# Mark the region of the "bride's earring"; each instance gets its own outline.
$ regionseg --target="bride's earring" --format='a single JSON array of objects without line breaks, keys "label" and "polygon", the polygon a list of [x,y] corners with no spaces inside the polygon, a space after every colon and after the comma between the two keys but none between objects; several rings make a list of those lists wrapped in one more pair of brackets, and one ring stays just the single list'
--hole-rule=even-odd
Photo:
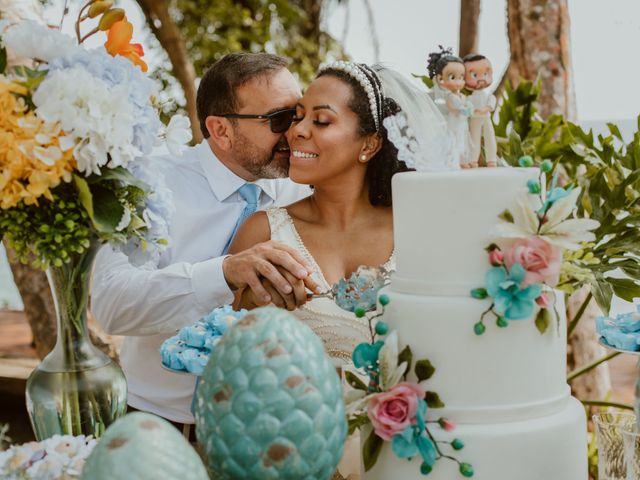
[{"label": "bride's earring", "polygon": [[360,162],[364,163],[365,162],[367,161],[367,156],[365,154],[361,154],[359,158]]}]

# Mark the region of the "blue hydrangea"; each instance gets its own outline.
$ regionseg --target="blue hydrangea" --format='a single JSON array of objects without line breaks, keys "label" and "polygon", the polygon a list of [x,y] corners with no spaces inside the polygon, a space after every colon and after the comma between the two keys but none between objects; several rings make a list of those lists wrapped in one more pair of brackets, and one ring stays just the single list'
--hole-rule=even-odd
[{"label": "blue hydrangea", "polygon": [[151,261],[157,266],[160,256],[170,239],[169,224],[175,210],[172,193],[170,189],[164,184],[164,176],[156,170],[151,169],[151,161],[147,158],[141,158],[127,166],[130,173],[149,186],[150,192],[145,199],[143,215],[146,226],[141,237],[135,235],[129,238],[119,249],[128,257],[131,264],[139,266]]},{"label": "blue hydrangea", "polygon": [[121,56],[112,57],[103,47],[89,51],[82,49],[74,50],[72,54],[56,58],[49,63],[48,68],[54,71],[80,66],[94,76],[106,82],[110,87],[119,86],[126,86],[128,94],[128,99],[134,110],[134,115],[137,120],[133,128],[133,144],[145,155],[150,154],[157,137],[161,122],[150,100],[156,89],[154,82],[129,60]]},{"label": "blue hydrangea", "polygon": [[488,271],[485,278],[486,288],[489,294],[493,299],[495,312],[501,316],[508,320],[518,320],[528,318],[532,316],[534,310],[535,302],[542,292],[540,284],[533,284],[523,288],[522,283],[525,277],[526,273],[525,269],[519,263],[515,263],[508,273],[504,266],[495,267]]}]

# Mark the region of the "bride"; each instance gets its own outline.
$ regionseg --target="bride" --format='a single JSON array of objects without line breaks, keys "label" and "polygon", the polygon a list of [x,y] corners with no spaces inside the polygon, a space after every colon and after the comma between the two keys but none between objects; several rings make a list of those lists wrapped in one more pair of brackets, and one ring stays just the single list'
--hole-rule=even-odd
[{"label": "bride", "polygon": [[[439,146],[446,142],[446,122],[426,93],[414,87],[397,73],[385,67],[343,62],[336,62],[321,69],[296,107],[296,117],[286,136],[291,150],[289,176],[294,182],[313,186],[313,194],[285,208],[275,208],[254,214],[242,225],[229,251],[233,253],[249,248],[257,243],[273,239],[297,249],[313,268],[312,277],[326,292],[342,278],[348,278],[360,265],[383,266],[388,270],[394,270],[391,183],[392,175],[415,166],[421,170],[438,169]],[[290,297],[282,298],[268,282],[264,282],[276,305],[291,310],[323,340],[326,351],[338,366],[350,363],[351,353],[357,344],[369,341],[368,323],[341,309],[329,298],[313,298],[299,308],[294,307],[305,302],[307,294],[302,283],[288,275],[294,290]],[[264,304],[248,288],[237,295],[236,307],[250,309]],[[402,110],[395,98],[401,99]]]},{"label": "bride", "polygon": [[[438,169],[440,146],[446,143],[445,121],[426,93],[412,86],[395,72],[384,67],[344,62],[336,62],[321,69],[296,107],[296,118],[287,135],[291,153],[289,175],[294,182],[314,186],[312,195],[285,208],[274,208],[254,214],[242,225],[229,251],[235,253],[267,240],[273,239],[297,249],[313,268],[312,277],[326,292],[342,278],[348,278],[360,265],[383,266],[388,270],[394,269],[391,181],[393,174],[417,167],[422,170]],[[322,339],[326,351],[338,367],[350,365],[352,352],[359,343],[371,341],[367,321],[341,309],[329,298],[311,298],[309,302],[303,283],[281,270],[295,289],[290,297],[284,298],[265,280],[264,284],[276,305],[290,310]],[[344,477],[359,472],[359,454],[356,443],[347,449],[339,470]],[[238,293],[235,306],[250,309],[262,305],[249,288]]]}]

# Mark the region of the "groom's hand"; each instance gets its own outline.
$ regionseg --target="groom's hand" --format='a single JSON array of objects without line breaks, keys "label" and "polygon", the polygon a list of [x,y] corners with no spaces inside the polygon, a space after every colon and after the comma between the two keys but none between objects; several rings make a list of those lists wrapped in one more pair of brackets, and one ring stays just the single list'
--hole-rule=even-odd
[{"label": "groom's hand", "polygon": [[[255,245],[248,249],[227,257],[223,262],[223,273],[226,281],[233,290],[247,287],[251,289],[256,299],[266,304],[272,302],[272,296],[264,286],[262,280],[266,280],[270,283],[281,298],[298,298],[299,287],[294,279],[302,281],[304,287],[318,294],[321,288],[311,279],[310,273],[312,269],[299,252],[293,248],[275,241],[271,240]],[[284,275],[279,271],[278,266],[290,274],[291,284]]]}]

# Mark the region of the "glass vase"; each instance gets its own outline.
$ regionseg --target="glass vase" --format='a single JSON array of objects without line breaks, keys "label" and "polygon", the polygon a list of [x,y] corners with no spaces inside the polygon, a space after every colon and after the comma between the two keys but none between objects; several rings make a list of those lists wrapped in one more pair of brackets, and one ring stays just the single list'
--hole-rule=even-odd
[{"label": "glass vase", "polygon": [[640,434],[637,425],[634,425],[629,428],[622,431],[625,451],[625,459],[627,467],[627,475],[626,480],[640,480]]},{"label": "glass vase", "polygon": [[87,305],[91,272],[96,253],[101,246],[97,240],[82,254],[71,254],[69,262],[59,266],[52,266],[46,272],[53,296],[57,321],[57,338],[54,348],[33,371],[27,381],[26,396],[27,408],[35,435],[39,441],[57,434],[88,435],[99,437],[110,424],[126,413],[127,386],[124,374],[116,363],[92,344],[87,327]]},{"label": "glass vase", "polygon": [[625,459],[623,436],[623,431],[627,430],[635,425],[636,421],[635,415],[628,413],[600,413],[593,416],[593,421],[596,434],[598,451],[598,478],[601,480],[626,480],[627,476],[627,469]]}]

